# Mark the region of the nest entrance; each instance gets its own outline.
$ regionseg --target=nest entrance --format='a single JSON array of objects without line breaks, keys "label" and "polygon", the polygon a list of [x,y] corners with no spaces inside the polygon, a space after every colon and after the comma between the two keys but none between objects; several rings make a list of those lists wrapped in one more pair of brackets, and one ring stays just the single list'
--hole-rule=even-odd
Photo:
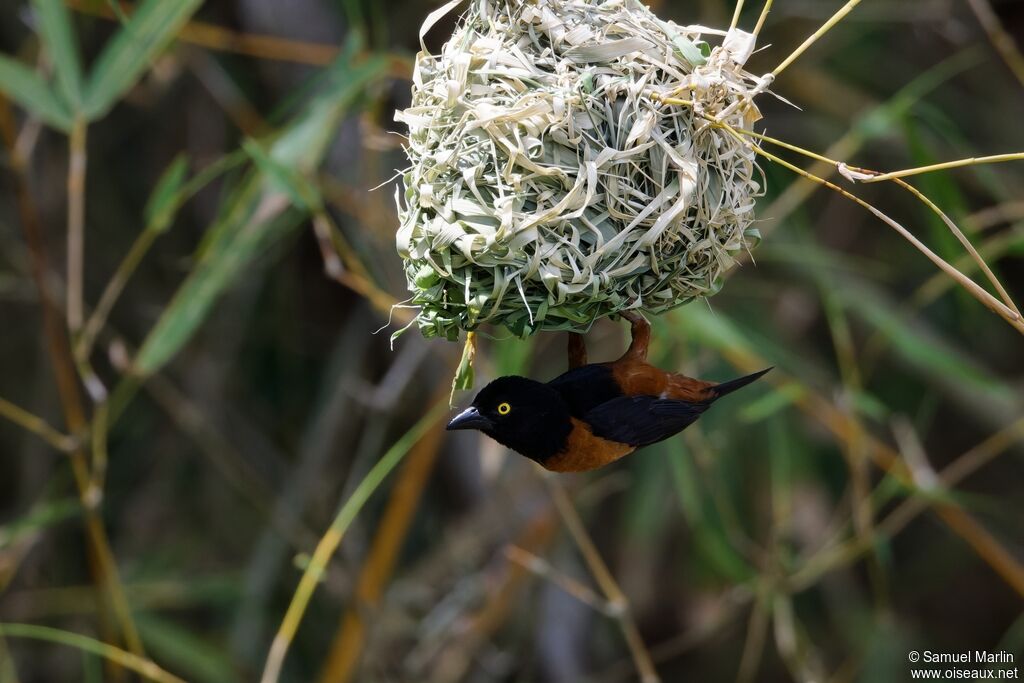
[{"label": "nest entrance", "polygon": [[[760,116],[750,97],[764,86],[742,67],[754,47],[751,34],[675,24],[658,19],[647,7],[631,0],[473,0],[439,55],[419,54],[415,68],[412,106],[396,116],[410,127],[407,151],[412,165],[405,173],[397,240],[423,334],[451,338],[486,323],[503,326],[522,337],[539,330],[583,330],[598,318],[634,307],[654,314],[718,292],[723,274],[733,263],[733,254],[754,244],[754,204],[763,184],[751,144],[709,123],[705,114],[747,131]],[[662,104],[661,98],[687,99],[692,106]]]}]

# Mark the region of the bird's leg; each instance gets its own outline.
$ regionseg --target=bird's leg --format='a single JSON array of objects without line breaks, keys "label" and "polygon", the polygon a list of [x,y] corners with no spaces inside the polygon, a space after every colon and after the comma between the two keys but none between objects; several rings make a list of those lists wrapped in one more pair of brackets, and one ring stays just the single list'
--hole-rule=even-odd
[{"label": "bird's leg", "polygon": [[630,358],[643,361],[646,361],[651,332],[649,323],[639,312],[632,310],[621,312],[620,315],[631,323],[631,334],[632,338],[631,343],[624,356]]},{"label": "bird's leg", "polygon": [[577,368],[587,364],[587,353],[584,336],[581,334],[570,332],[568,336],[568,368],[571,369]]}]

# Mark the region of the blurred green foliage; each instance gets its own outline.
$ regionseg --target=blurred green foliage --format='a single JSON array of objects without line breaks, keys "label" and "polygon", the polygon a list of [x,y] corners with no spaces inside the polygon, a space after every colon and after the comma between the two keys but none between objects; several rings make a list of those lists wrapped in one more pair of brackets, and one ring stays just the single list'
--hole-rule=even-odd
[{"label": "blurred green foliage", "polygon": [[[139,661],[189,681],[256,681],[304,569],[341,503],[366,502],[325,571],[284,662],[281,681],[636,681],[630,650],[582,559],[531,463],[467,434],[418,447],[378,490],[356,489],[386,452],[388,467],[453,377],[462,347],[405,333],[391,349],[388,334],[408,322],[403,278],[394,247],[394,174],[404,163],[393,112],[406,105],[418,25],[435,6],[422,0],[144,1],[133,7],[97,0],[32,0],[0,5],[0,131],[5,142],[0,173],[0,465],[0,625],[0,664],[0,682],[123,680]],[[1024,356],[1021,338],[866,210],[769,164],[760,225],[765,242],[711,303],[697,302],[656,319],[652,358],[660,366],[715,380],[774,364],[770,380],[724,402],[689,431],[589,476],[561,478],[616,579],[663,681],[909,681],[908,650],[1005,649],[1024,659]],[[974,0],[880,0],[862,5],[781,76],[772,89],[801,108],[763,97],[764,127],[771,135],[867,168],[887,170],[1024,149],[1024,87],[990,45]],[[1024,297],[1024,165],[1003,163],[910,178],[964,229],[1016,301]],[[480,336],[474,367],[477,385],[504,373],[550,378],[565,368],[565,339],[552,333],[528,341]],[[972,277],[976,268],[942,221],[898,187],[856,185],[855,189]],[[776,0],[751,70],[768,71],[838,8],[840,3]],[[76,196],[83,209],[85,324],[69,332],[64,324]],[[719,0],[653,4],[666,18],[727,26],[733,7]],[[591,360],[620,354],[625,326],[602,320],[588,335]],[[1011,39],[1024,39],[1024,2],[991,3]],[[141,659],[112,662],[110,647],[133,650],[127,620],[138,629]],[[549,563],[525,569],[504,551],[512,544]],[[740,25],[754,25],[760,3],[747,3]],[[84,162],[84,186],[72,185],[75,157]],[[101,565],[106,539],[119,572]],[[76,402],[88,424],[75,428]],[[118,612],[118,586],[129,613]]]}]

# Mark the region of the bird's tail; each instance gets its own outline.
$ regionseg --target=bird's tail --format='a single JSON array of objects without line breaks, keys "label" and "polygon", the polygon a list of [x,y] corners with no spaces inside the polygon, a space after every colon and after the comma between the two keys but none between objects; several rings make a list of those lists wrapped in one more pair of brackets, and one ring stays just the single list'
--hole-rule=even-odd
[{"label": "bird's tail", "polygon": [[730,393],[747,385],[758,379],[772,369],[771,367],[760,371],[716,385],[710,389],[715,399]]}]

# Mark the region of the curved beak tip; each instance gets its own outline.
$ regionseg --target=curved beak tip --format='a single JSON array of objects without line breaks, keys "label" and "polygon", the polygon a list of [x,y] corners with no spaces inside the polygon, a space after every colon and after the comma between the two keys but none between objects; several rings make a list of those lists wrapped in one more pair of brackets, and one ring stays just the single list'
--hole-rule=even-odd
[{"label": "curved beak tip", "polygon": [[490,420],[478,412],[477,408],[471,406],[460,413],[447,423],[446,430],[451,431],[457,430],[482,429],[492,426]]}]

